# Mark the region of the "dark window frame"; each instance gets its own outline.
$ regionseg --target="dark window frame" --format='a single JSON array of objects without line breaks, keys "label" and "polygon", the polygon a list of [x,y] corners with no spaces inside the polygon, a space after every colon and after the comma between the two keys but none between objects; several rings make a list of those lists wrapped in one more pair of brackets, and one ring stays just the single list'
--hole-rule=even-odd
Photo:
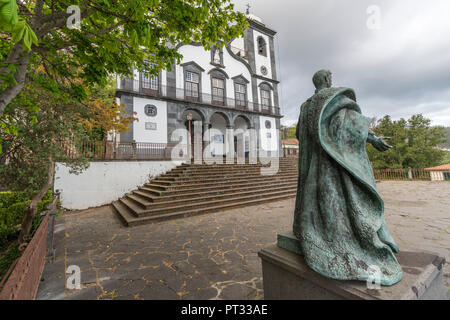
[{"label": "dark window frame", "polygon": [[[261,93],[261,105],[262,107],[266,107],[268,108],[272,107],[271,96],[271,91],[265,88],[262,88],[260,89]],[[268,95],[268,97],[263,97],[263,92],[266,92]],[[264,102],[264,100],[267,100],[268,102],[266,105]]]},{"label": "dark window frame", "polygon": [[257,39],[257,46],[258,54],[263,56],[266,57],[267,57],[267,43],[265,39],[261,36],[258,36]]},{"label": "dark window frame", "polygon": [[[247,85],[242,83],[234,82],[235,96],[236,106],[239,107],[247,107],[247,95],[248,97],[247,90]],[[240,86],[244,88],[244,92],[240,92],[237,90],[237,86]],[[240,99],[242,98],[237,96],[243,96],[243,99]]]},{"label": "dark window frame", "polygon": [[[183,82],[184,94],[185,100],[189,101],[200,102],[202,101],[202,93],[203,95],[202,86],[202,75],[205,70],[199,65],[195,62],[193,61],[189,61],[191,62],[187,62],[180,65],[183,69]],[[186,81],[188,72],[197,74],[198,76],[197,90],[198,96],[194,96],[191,94],[192,90],[187,90]]]},{"label": "dark window frame", "polygon": [[[211,76],[211,91],[212,103],[215,104],[221,105],[225,105],[226,97],[226,79],[221,77],[213,76]],[[223,86],[222,88],[214,86],[214,80],[220,81],[221,82]],[[214,89],[217,89],[217,91],[222,91],[222,95],[214,94]]]},{"label": "dark window frame", "polygon": [[[154,96],[159,94],[160,93],[162,77],[162,72],[160,72],[156,75],[151,75],[147,77],[144,72],[140,72],[139,75],[139,88],[142,93],[147,94]],[[156,88],[152,88],[152,79],[156,78]],[[150,64],[150,62],[146,61],[145,64]],[[148,84],[148,87],[144,85],[144,84]]]},{"label": "dark window frame", "polygon": [[[238,75],[240,76],[233,77],[232,79],[234,83],[233,84],[235,103],[235,107],[238,108],[243,108],[247,109],[248,107],[249,102],[248,91],[248,87],[249,81],[242,75]],[[244,100],[238,98],[237,84],[244,87]],[[244,103],[239,103],[242,102]]]},{"label": "dark window frame", "polygon": [[[184,87],[185,95],[186,99],[190,100],[194,100],[198,101],[200,98],[200,85],[201,79],[200,74],[190,70],[186,70],[184,73]],[[197,76],[198,81],[197,82],[190,80],[187,79],[188,72],[189,73]],[[192,87],[194,87],[192,86],[196,85],[197,89],[195,92]],[[188,89],[188,88],[188,83],[190,87],[190,89]],[[196,95],[193,94],[196,93]]]},{"label": "dark window frame", "polygon": [[[223,70],[218,68],[213,68],[215,69],[211,69],[208,73],[210,76],[211,100],[211,104],[216,105],[223,106],[227,105],[227,81],[229,78],[228,74]],[[223,99],[214,99],[219,96],[214,94],[214,88],[221,89],[223,90]],[[214,79],[221,80],[223,83],[223,88],[219,88],[214,86]]]}]

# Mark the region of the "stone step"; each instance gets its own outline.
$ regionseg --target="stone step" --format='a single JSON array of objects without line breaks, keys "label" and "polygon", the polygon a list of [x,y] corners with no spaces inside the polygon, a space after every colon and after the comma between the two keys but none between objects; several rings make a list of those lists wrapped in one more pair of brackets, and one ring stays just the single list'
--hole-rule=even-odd
[{"label": "stone step", "polygon": [[[240,185],[248,183],[261,184],[265,184],[275,182],[275,183],[290,180],[296,180],[299,178],[295,175],[278,175],[267,178],[241,179],[236,179],[232,180],[228,179],[223,179],[204,182],[202,181],[189,181],[184,183],[176,184],[156,184],[156,186],[162,186],[165,188],[164,191],[185,191],[189,189],[198,188],[212,188],[232,185],[234,184],[238,184]],[[143,185],[145,187],[150,187],[154,186],[153,181],[152,183]]]},{"label": "stone step", "polygon": [[[243,196],[262,193],[267,193],[267,185],[262,187],[259,187],[250,189],[238,190],[233,189],[228,191],[222,191],[222,193],[204,194],[191,195],[193,196],[179,199],[172,197],[165,197],[159,201],[152,201],[137,193],[129,194],[126,196],[141,208],[151,210],[155,208],[162,208],[175,205],[188,205],[205,201],[217,201],[225,199],[230,199],[236,196]],[[272,193],[278,192],[284,190],[290,190],[297,187],[296,182],[278,186],[271,186],[270,191]]]},{"label": "stone step", "polygon": [[[278,178],[269,180],[251,181],[243,181],[236,183],[231,184],[226,182],[224,183],[215,183],[199,185],[200,184],[181,185],[172,187],[168,186],[161,194],[161,196],[168,194],[180,193],[187,194],[190,192],[212,191],[220,189],[228,188],[233,185],[237,188],[245,187],[249,185],[270,187],[273,184],[293,182],[297,182],[299,178],[293,177],[280,179]],[[145,185],[139,188],[146,188],[150,185]]]},{"label": "stone step", "polygon": [[[256,163],[260,164],[265,161],[269,161],[273,159],[278,159],[278,161],[283,162],[287,162],[298,161],[297,158],[288,157],[288,158],[283,157],[279,158],[267,157],[258,157],[258,159],[256,159]],[[207,158],[205,159],[204,159],[203,163],[207,163],[205,162],[211,163],[211,161],[219,161],[222,159],[220,158]],[[248,164],[250,159],[249,158],[245,158],[245,164]],[[236,164],[238,160],[239,159],[234,159],[233,163],[234,162]],[[224,163],[226,160],[225,156],[222,160]],[[185,163],[183,164],[189,165],[189,163]]]},{"label": "stone step", "polygon": [[[169,175],[166,174],[159,177],[158,176],[158,180],[171,181],[184,181],[194,179],[199,179],[201,180],[209,178],[213,175],[215,178],[228,177],[233,177],[246,176],[250,177],[257,176],[261,176],[260,170],[252,172],[221,172],[213,173],[204,172],[196,174],[191,174]],[[291,170],[287,171],[279,171],[280,173],[287,174],[298,174],[298,170]]]},{"label": "stone step", "polygon": [[126,197],[119,200],[124,204],[130,209],[131,213],[137,217],[143,217],[153,215],[174,213],[179,211],[194,210],[201,208],[218,205],[224,205],[226,204],[250,200],[274,196],[280,196],[291,193],[296,193],[296,187],[289,190],[285,190],[274,192],[270,190],[264,191],[266,192],[253,193],[249,195],[236,195],[227,199],[198,201],[194,203],[184,204],[180,205],[176,204],[177,205],[169,206],[172,204],[168,203],[164,208],[156,208],[144,209],[139,205],[132,200]]},{"label": "stone step", "polygon": [[[188,169],[180,170],[173,170],[166,173],[165,176],[169,176],[184,175],[182,174],[189,175],[209,173],[218,173],[241,172],[261,172],[262,167],[253,167],[251,168],[232,169],[226,168],[207,168],[192,170]],[[278,171],[285,171],[298,170],[297,167],[291,166],[289,167],[279,167]]]},{"label": "stone step", "polygon": [[[189,179],[184,181],[159,181],[158,179],[152,180],[149,183],[153,184],[154,183],[158,184],[167,188],[176,188],[180,187],[184,185],[209,185],[222,184],[239,183],[243,183],[251,181],[258,181],[288,178],[298,177],[298,173],[279,173],[274,175],[258,175],[248,176],[215,177],[207,179]],[[166,182],[162,184],[161,182]]]},{"label": "stone step", "polygon": [[233,177],[234,176],[215,177],[207,179],[170,179],[172,180],[164,179],[160,179],[160,177],[152,180],[151,183],[156,183],[157,185],[168,186],[175,186],[183,184],[190,184],[194,183],[197,184],[200,180],[202,184],[209,183],[217,183],[224,182],[233,183],[239,181],[245,181],[254,179],[258,179],[261,177],[273,177],[271,178],[282,177],[297,176],[297,173],[280,173],[282,174],[270,175],[272,176],[266,175],[268,176],[260,175],[241,175]]},{"label": "stone step", "polygon": [[[260,179],[256,181],[244,181],[232,183],[232,184],[227,182],[221,183],[216,183],[200,184],[198,183],[175,186],[174,187],[166,186],[165,185],[166,189],[159,194],[162,196],[166,195],[181,194],[189,194],[193,192],[209,191],[220,190],[227,188],[234,187],[238,189],[248,186],[262,186],[269,187],[273,184],[293,182],[297,182],[298,178],[294,176],[290,177],[279,178],[265,179]],[[145,191],[146,188],[152,188],[153,184],[147,184],[137,189],[140,190]]]},{"label": "stone step", "polygon": [[[184,166],[178,166],[172,169],[172,170],[176,171],[185,170],[189,171],[190,170],[194,170],[215,169],[240,170],[256,168],[265,168],[276,165],[277,164],[257,165],[229,165],[224,164],[220,165],[194,165],[188,166],[182,167]],[[291,167],[295,167],[298,165],[294,163],[278,163],[278,167],[287,168]]]},{"label": "stone step", "polygon": [[297,184],[297,177],[278,181],[272,179],[261,183],[249,182],[237,184],[231,184],[217,185],[206,187],[201,187],[197,188],[193,187],[188,189],[182,189],[162,191],[157,195],[155,195],[153,190],[147,187],[139,187],[137,191],[132,191],[136,193],[151,201],[156,202],[169,198],[175,199],[188,198],[194,195],[205,194],[218,194],[231,191],[232,190],[244,190],[264,188],[286,185],[291,184]]},{"label": "stone step", "polygon": [[[270,162],[262,164],[260,163],[254,164],[230,164],[224,163],[220,164],[214,163],[216,164],[205,164],[207,163],[199,164],[183,164],[177,167],[180,168],[195,169],[199,168],[212,167],[212,168],[219,167],[229,167],[229,168],[233,167],[237,168],[256,167],[260,167],[269,166],[277,162]],[[297,161],[295,162],[278,162],[279,166],[285,166],[298,165]]]},{"label": "stone step", "polygon": [[296,162],[292,160],[286,161],[281,159],[277,172],[273,175],[260,175],[263,168],[269,169],[269,165],[253,164],[227,164],[213,165],[205,164],[199,165],[183,164],[154,179],[118,200],[113,202],[112,206],[125,225],[132,226],[164,220],[217,211],[278,200],[296,196],[298,173]]},{"label": "stone step", "polygon": [[[187,164],[183,164],[177,167],[177,168],[182,169],[187,168],[191,170],[207,168],[239,168],[260,167],[269,167],[273,164],[271,163],[260,165],[262,164],[190,164],[192,165]],[[297,163],[285,163],[279,162],[279,166],[282,167],[287,167],[295,165],[297,165]]]},{"label": "stone step", "polygon": [[138,187],[138,190],[135,191],[145,191],[146,194],[151,195],[157,197],[162,195],[166,193],[167,192],[164,188],[163,190],[157,189],[154,186],[150,187]]},{"label": "stone step", "polygon": [[250,206],[275,201],[277,201],[288,198],[295,197],[296,192],[292,192],[281,195],[272,196],[262,199],[261,198],[244,201],[236,203],[231,203],[202,208],[193,209],[166,214],[156,214],[151,216],[137,217],[131,214],[128,208],[120,203],[120,201],[116,201],[111,204],[113,208],[119,216],[126,226],[132,227],[152,223],[173,219],[181,218],[203,214],[227,210],[242,207]]},{"label": "stone step", "polygon": [[119,201],[115,201],[111,203],[113,210],[117,213],[120,220],[127,226],[139,225],[139,223],[140,219],[134,216],[126,206]]}]

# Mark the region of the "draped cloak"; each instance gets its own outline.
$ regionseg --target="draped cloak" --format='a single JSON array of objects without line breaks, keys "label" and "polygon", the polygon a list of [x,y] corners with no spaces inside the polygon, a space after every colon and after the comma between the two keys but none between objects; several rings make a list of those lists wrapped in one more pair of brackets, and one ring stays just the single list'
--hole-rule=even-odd
[{"label": "draped cloak", "polygon": [[366,152],[366,142],[368,135],[370,120],[362,115],[353,90],[348,88],[328,88],[321,90],[302,105],[297,130],[300,145],[298,186],[293,231],[300,240],[303,256],[309,267],[327,277],[340,280],[372,280],[379,279],[382,285],[393,285],[402,279],[402,270],[393,253],[399,251],[386,226],[384,214],[384,203],[378,193],[371,165]]}]

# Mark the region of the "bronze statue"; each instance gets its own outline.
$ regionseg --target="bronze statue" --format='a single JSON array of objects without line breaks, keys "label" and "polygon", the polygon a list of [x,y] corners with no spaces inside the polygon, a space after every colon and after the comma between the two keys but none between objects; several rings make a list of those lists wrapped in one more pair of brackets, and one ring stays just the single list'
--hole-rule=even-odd
[{"label": "bronze statue", "polygon": [[297,137],[300,143],[298,187],[293,229],[295,235],[300,240],[302,253],[307,264],[315,271],[327,277],[342,280],[367,280],[373,278],[373,270],[379,270],[379,280],[382,285],[393,285],[402,279],[402,270],[394,254],[399,251],[386,226],[383,201],[378,193],[371,165],[366,152],[366,142],[370,143],[379,151],[386,151],[391,148],[385,141],[385,137],[376,137],[369,127],[370,119],[362,115],[353,90],[348,88],[331,88],[331,72],[327,70],[319,70],[312,79],[317,92],[302,105],[297,130]]}]

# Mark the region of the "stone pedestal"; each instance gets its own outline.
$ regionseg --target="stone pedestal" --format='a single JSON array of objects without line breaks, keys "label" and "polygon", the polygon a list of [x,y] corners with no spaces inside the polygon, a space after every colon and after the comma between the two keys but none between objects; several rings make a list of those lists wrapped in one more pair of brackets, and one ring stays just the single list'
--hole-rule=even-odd
[{"label": "stone pedestal", "polygon": [[354,281],[341,281],[325,278],[308,267],[300,253],[299,240],[290,232],[278,235],[278,246],[274,245],[263,249],[258,254],[262,261],[264,293],[264,298],[268,300],[316,300],[320,299],[359,300],[414,300],[447,299],[446,294],[447,290],[444,284],[442,267],[445,263],[445,259],[434,254],[421,252],[406,252],[402,251],[396,256],[403,270],[403,279],[398,283],[392,286],[383,286],[379,289],[368,289],[366,282]]}]

